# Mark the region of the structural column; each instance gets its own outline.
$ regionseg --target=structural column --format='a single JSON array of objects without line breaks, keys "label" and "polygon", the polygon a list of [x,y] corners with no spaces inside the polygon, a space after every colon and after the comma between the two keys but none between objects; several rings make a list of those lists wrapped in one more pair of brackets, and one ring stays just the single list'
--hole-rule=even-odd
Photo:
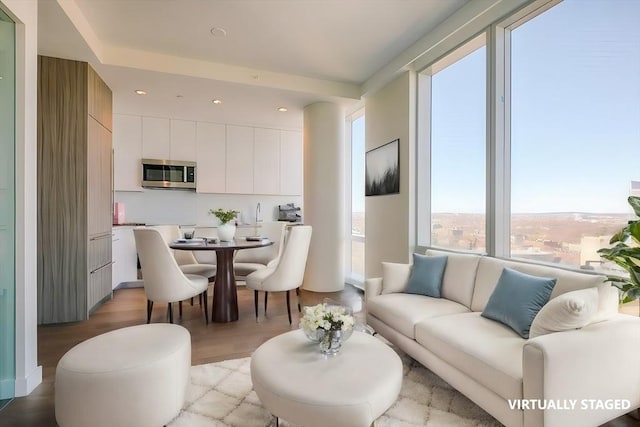
[{"label": "structural column", "polygon": [[344,154],[345,120],[343,108],[335,103],[321,102],[305,106],[304,114],[304,223],[313,227],[313,231],[303,287],[306,291],[329,292],[342,290],[344,286],[344,246],[345,242],[344,227]]}]

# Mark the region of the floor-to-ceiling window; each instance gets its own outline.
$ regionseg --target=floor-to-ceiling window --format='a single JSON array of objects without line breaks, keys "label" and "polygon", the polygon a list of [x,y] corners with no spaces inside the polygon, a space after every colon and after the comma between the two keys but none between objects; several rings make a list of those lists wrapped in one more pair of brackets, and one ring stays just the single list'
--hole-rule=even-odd
[{"label": "floor-to-ceiling window", "polygon": [[430,140],[431,222],[430,245],[436,247],[485,252],[485,232],[486,184],[485,180],[486,116],[486,51],[483,34],[459,48],[430,67],[426,74],[429,78],[421,80],[430,85],[431,100],[430,111]]},{"label": "floor-to-ceiling window", "polygon": [[565,0],[519,25],[509,31],[510,92],[511,204],[510,251],[513,258],[526,258],[589,268],[598,268],[601,262],[596,250],[607,245],[609,240],[627,221],[631,212],[626,200],[636,181],[640,180],[640,169],[634,160],[640,157],[640,3],[636,1],[614,0]]},{"label": "floor-to-ceiling window", "polygon": [[349,177],[350,186],[345,193],[350,194],[349,203],[351,207],[347,221],[350,230],[348,242],[349,246],[345,252],[347,256],[346,264],[347,268],[347,281],[357,286],[361,286],[364,280],[365,273],[364,269],[365,259],[365,173],[365,120],[364,111],[361,110],[348,118],[347,131],[350,150],[348,154],[350,170]]},{"label": "floor-to-ceiling window", "polygon": [[[626,202],[629,195],[640,195],[640,169],[634,163],[640,155],[640,2],[631,0],[542,0],[533,2],[486,29],[484,47],[476,47],[477,37],[467,40],[420,72],[418,84],[418,186],[417,239],[419,245],[483,251],[496,256],[520,258],[586,269],[611,268],[603,264],[597,253],[634,213]],[[483,126],[477,118],[484,110],[487,106]],[[486,147],[473,143],[485,136]],[[474,225],[469,219],[478,214]]]},{"label": "floor-to-ceiling window", "polygon": [[6,401],[14,396],[15,390],[15,183],[15,42],[15,23],[0,9],[0,409]]}]

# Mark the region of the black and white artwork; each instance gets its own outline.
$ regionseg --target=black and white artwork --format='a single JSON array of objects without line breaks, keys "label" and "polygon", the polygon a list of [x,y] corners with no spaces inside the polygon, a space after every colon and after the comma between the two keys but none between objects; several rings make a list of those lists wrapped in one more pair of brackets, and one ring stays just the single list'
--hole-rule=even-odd
[{"label": "black and white artwork", "polygon": [[399,158],[399,138],[386,144],[367,152],[366,157],[365,188],[365,196],[371,196],[400,193]]}]

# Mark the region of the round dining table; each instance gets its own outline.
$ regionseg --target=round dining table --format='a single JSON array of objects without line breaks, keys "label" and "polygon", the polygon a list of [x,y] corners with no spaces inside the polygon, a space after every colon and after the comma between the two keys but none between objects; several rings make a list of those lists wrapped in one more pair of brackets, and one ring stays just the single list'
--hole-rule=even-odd
[{"label": "round dining table", "polygon": [[229,242],[220,241],[216,239],[185,239],[173,242],[168,246],[175,250],[200,251],[215,251],[217,264],[212,307],[212,322],[229,322],[239,320],[238,312],[237,291],[233,264],[234,254],[236,250],[258,248],[273,245],[273,242],[267,239],[263,239],[258,241],[250,241],[243,238],[239,237]]}]

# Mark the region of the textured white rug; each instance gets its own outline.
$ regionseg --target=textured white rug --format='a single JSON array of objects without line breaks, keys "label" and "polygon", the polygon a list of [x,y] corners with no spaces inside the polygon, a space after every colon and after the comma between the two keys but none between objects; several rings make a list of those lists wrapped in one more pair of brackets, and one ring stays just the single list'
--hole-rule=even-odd
[{"label": "textured white rug", "polygon": [[[252,387],[250,376],[250,358],[243,358],[191,367],[191,383],[188,389],[186,402],[179,416],[170,423],[168,427],[211,427],[216,426],[255,427],[275,426],[275,420],[262,406]],[[374,423],[378,427],[426,426],[431,427],[486,427],[502,426],[497,421],[437,376],[404,354],[400,354],[405,368],[402,389],[396,403]],[[285,421],[280,419],[280,426],[291,426]]]}]

